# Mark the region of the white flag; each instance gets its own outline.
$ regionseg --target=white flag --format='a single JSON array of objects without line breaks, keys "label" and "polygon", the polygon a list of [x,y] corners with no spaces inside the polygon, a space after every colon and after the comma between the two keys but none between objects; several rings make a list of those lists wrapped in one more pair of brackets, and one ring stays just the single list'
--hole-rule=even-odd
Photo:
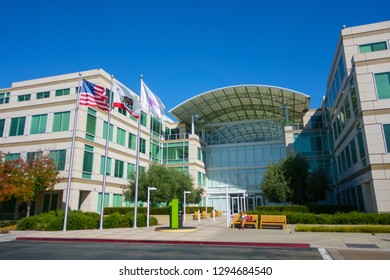
[{"label": "white flag", "polygon": [[146,85],[141,78],[141,94],[140,92],[141,100],[141,104],[144,109],[149,111],[154,117],[161,119],[165,116],[165,107],[161,100],[155,95],[153,93]]},{"label": "white flag", "polygon": [[138,100],[138,96],[132,91],[126,87],[115,82],[113,84],[113,107],[121,108],[125,109],[131,114],[135,117],[138,118],[140,114],[141,106],[140,102]]}]

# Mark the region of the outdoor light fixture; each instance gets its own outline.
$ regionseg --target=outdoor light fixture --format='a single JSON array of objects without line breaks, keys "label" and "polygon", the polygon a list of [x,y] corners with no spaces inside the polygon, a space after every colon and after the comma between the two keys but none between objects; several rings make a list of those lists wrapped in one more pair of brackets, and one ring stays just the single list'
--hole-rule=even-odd
[{"label": "outdoor light fixture", "polygon": [[192,192],[188,191],[184,191],[184,198],[183,209],[184,207],[183,215],[184,219],[182,220],[186,221],[186,194],[190,194]]}]

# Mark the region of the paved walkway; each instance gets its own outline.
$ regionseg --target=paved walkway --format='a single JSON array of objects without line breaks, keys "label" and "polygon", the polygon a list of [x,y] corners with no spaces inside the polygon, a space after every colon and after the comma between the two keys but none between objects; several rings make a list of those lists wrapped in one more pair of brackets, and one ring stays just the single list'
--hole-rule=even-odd
[{"label": "paved walkway", "polygon": [[[294,225],[288,225],[288,230],[274,229],[266,229],[258,230],[249,228],[244,230],[227,228],[226,217],[221,217],[214,219],[210,218],[205,220],[197,221],[188,221],[184,222],[184,227],[196,227],[195,229],[172,231],[167,232],[156,230],[161,227],[166,227],[168,224],[164,224],[147,228],[128,228],[93,230],[74,230],[50,232],[44,231],[40,232],[34,231],[12,231],[8,238],[20,240],[63,241],[110,242],[184,244],[190,244],[246,246],[273,246],[275,247],[318,248],[329,253],[331,259],[351,259],[350,253],[358,254],[365,251],[364,255],[357,258],[360,259],[386,259],[390,260],[390,234],[346,233],[329,233],[295,232]],[[6,234],[0,241],[7,236]]]}]

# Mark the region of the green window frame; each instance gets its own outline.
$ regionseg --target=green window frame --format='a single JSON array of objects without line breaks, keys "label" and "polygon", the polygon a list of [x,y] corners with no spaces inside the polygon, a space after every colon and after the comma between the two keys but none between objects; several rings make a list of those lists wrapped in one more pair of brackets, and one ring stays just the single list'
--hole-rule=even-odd
[{"label": "green window frame", "polygon": [[90,108],[88,108],[87,120],[86,125],[86,139],[94,142],[96,130],[96,111]]},{"label": "green window frame", "polygon": [[17,101],[19,102],[30,101],[31,99],[31,94],[23,94],[25,95],[20,95],[17,97]]},{"label": "green window frame", "polygon": [[[108,157],[107,160],[107,167],[106,174],[107,176],[111,176],[111,170],[112,158]],[[100,166],[100,175],[103,175],[104,173],[104,166],[105,156],[101,155]]]},{"label": "green window frame", "polygon": [[139,152],[145,154],[146,154],[146,140],[142,138],[140,138],[140,143]]},{"label": "green window frame", "polygon": [[19,136],[24,135],[24,131],[25,127],[26,117],[17,117],[11,119],[11,123],[9,132],[9,136]]},{"label": "green window frame", "polygon": [[94,147],[87,145],[86,144],[84,150],[83,167],[82,178],[89,179],[93,178],[92,177],[93,169]]},{"label": "green window frame", "polygon": [[386,41],[382,41],[382,42],[371,43],[369,44],[359,45],[359,49],[360,53],[365,53],[379,51],[383,50],[387,50],[388,49]]},{"label": "green window frame", "polygon": [[389,99],[390,97],[390,72],[387,72],[383,73],[378,73],[374,74],[375,79],[375,83],[377,92],[378,99]]},{"label": "green window frame", "polygon": [[134,173],[136,168],[135,164],[129,163],[127,163],[127,179],[130,179],[132,174]]},{"label": "green window frame", "polygon": [[43,92],[37,92],[36,95],[36,99],[40,99],[49,98],[50,96],[50,91],[47,91]]},{"label": "green window frame", "polygon": [[357,153],[356,148],[355,140],[353,138],[349,145],[350,146],[352,161],[352,165],[356,164],[358,161]]},{"label": "green window frame", "polygon": [[113,205],[111,206],[116,207],[122,207],[122,194],[113,194]]},{"label": "green window frame", "polygon": [[124,161],[119,160],[115,160],[115,166],[114,177],[119,178],[123,178],[124,174]]},{"label": "green window frame", "polygon": [[151,134],[157,137],[163,136],[162,135],[162,124],[160,120],[154,117],[151,117],[150,126],[150,128]]},{"label": "green window frame", "polygon": [[68,131],[69,129],[70,116],[70,112],[68,111],[66,112],[58,112],[54,113],[53,117],[52,132]]},{"label": "green window frame", "polygon": [[160,163],[162,159],[162,151],[161,144],[157,141],[151,138],[150,139],[150,157],[151,161],[155,162]]},{"label": "green window frame", "polygon": [[128,144],[128,148],[133,149],[131,150],[136,150],[137,140],[137,139],[136,135],[135,135],[131,133],[129,133]]},{"label": "green window frame", "polygon": [[141,111],[140,122],[142,126],[146,127],[147,125],[147,114],[145,112]]},{"label": "green window frame", "polygon": [[58,96],[62,96],[69,95],[70,93],[70,88],[67,88],[63,89],[59,89],[55,91],[55,95],[56,97]]},{"label": "green window frame", "polygon": [[125,146],[126,140],[125,142],[126,138],[126,131],[118,127],[117,127],[116,144],[120,145]]},{"label": "green window frame", "polygon": [[47,120],[47,114],[42,114],[40,115],[36,115],[32,116],[30,130],[30,134],[42,134],[46,132]]},{"label": "green window frame", "polygon": [[49,152],[49,155],[50,157],[54,162],[56,166],[59,171],[63,171],[65,170],[66,156],[66,149],[61,149],[63,150],[53,150]]},{"label": "green window frame", "polygon": [[43,152],[41,151],[37,151],[39,152],[27,152],[26,156],[27,160],[27,162],[31,162],[40,157],[40,159],[43,155]]},{"label": "green window frame", "polygon": [[[97,212],[100,213],[101,213],[101,207],[103,194],[100,192],[98,193],[98,197]],[[109,193],[105,193],[104,198],[104,206],[103,206],[104,208],[109,206],[110,193],[109,195]]]},{"label": "green window frame", "polygon": [[0,138],[2,138],[4,133],[5,121],[5,119],[0,119]]},{"label": "green window frame", "polygon": [[363,136],[361,131],[359,131],[357,135],[357,137],[359,149],[360,158],[362,161],[363,166],[366,166],[367,164],[365,149],[364,144]]},{"label": "green window frame", "polygon": [[59,195],[58,193],[53,193],[51,194],[44,194],[43,198],[42,209],[42,213],[45,213],[51,211],[57,210],[58,207]]},{"label": "green window frame", "polygon": [[386,152],[389,153],[390,153],[390,124],[385,124],[383,125],[384,137],[386,148]]},{"label": "green window frame", "polygon": [[0,104],[5,104],[9,103],[10,96],[10,92],[6,92],[4,93],[0,93]]},{"label": "green window frame", "polygon": [[12,154],[7,154],[4,159],[4,161],[11,161],[20,159],[21,155],[21,153],[10,153]]},{"label": "green window frame", "polygon": [[168,143],[164,144],[163,159],[163,163],[166,164],[176,164],[187,163],[189,158],[189,151],[188,142],[178,142],[176,143]]},{"label": "green window frame", "polygon": [[[103,124],[103,133],[102,137],[105,141],[107,139],[106,134],[107,136],[107,128],[108,122],[104,121]],[[109,141],[111,142],[113,141],[113,137],[114,125],[112,124],[110,124],[109,137]]]}]

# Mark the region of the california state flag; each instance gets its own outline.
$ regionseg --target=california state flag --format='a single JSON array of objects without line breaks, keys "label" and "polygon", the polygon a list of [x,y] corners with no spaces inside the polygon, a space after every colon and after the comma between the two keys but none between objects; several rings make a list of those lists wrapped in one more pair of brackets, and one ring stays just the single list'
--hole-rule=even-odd
[{"label": "california state flag", "polygon": [[141,109],[141,105],[138,100],[138,96],[132,91],[123,85],[120,84],[114,81],[113,86],[113,107],[121,108],[125,109],[136,118],[139,118],[140,113]]}]

